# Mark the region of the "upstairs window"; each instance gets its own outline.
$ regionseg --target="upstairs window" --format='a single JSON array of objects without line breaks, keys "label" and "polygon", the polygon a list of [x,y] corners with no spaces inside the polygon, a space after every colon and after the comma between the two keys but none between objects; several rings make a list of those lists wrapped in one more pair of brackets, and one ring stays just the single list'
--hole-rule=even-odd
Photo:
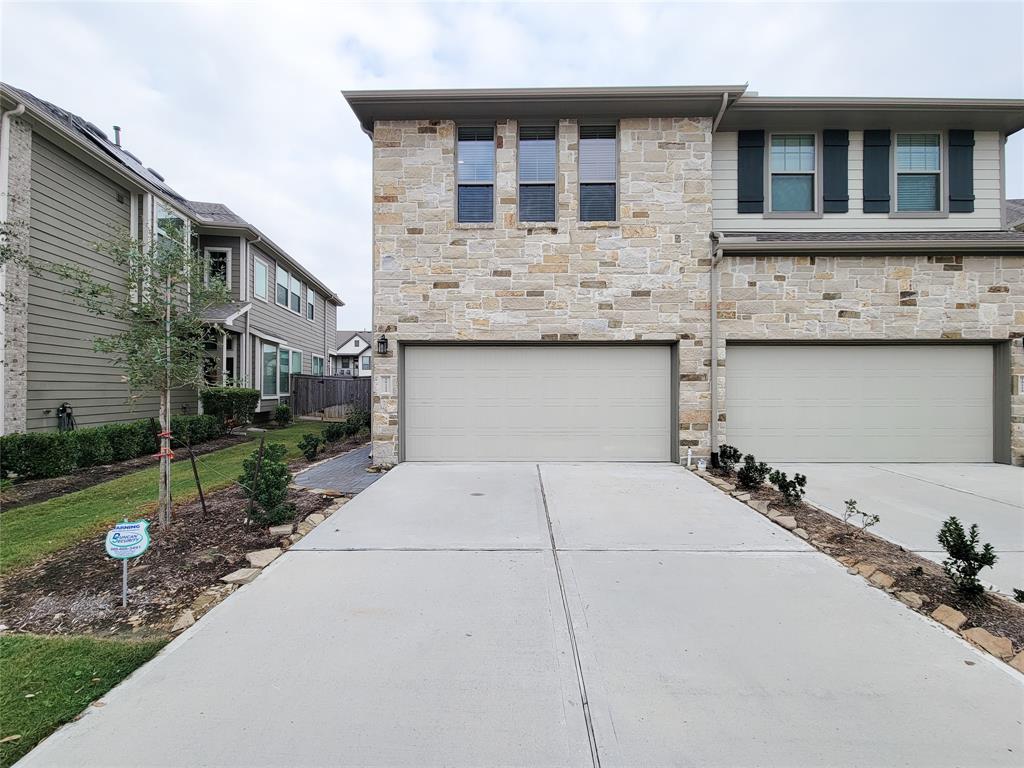
[{"label": "upstairs window", "polygon": [[897,211],[906,212],[932,212],[940,210],[941,139],[938,133],[905,133],[896,135],[895,155]]},{"label": "upstairs window", "polygon": [[290,307],[293,312],[301,314],[302,308],[302,283],[292,275],[291,277],[290,300]]},{"label": "upstairs window", "polygon": [[276,274],[276,303],[281,306],[288,307],[289,275],[287,271],[277,265]]},{"label": "upstairs window", "polygon": [[307,291],[306,316],[308,320],[313,321],[315,317],[315,293],[312,289],[307,287]]},{"label": "upstairs window", "polygon": [[581,125],[579,131],[579,173],[580,221],[613,221],[617,219],[617,129],[615,125]]},{"label": "upstairs window", "polygon": [[551,222],[557,220],[556,205],[556,130],[553,126],[520,126],[519,133],[518,164],[519,190],[519,220],[525,222]]},{"label": "upstairs window", "polygon": [[256,298],[267,301],[268,281],[269,272],[267,263],[257,257],[254,257],[253,278],[253,293]]},{"label": "upstairs window", "polygon": [[494,126],[459,126],[457,133],[457,217],[459,223],[484,223],[493,222],[494,209],[495,153]]},{"label": "upstairs window", "polygon": [[217,249],[207,248],[205,251],[205,282],[208,286],[211,280],[218,280],[230,287],[230,256],[229,251],[222,249]]},{"label": "upstairs window", "polygon": [[813,134],[776,134],[771,137],[770,163],[771,181],[771,210],[775,212],[814,212],[815,206],[816,186],[815,182],[816,168],[816,155],[815,138]]}]

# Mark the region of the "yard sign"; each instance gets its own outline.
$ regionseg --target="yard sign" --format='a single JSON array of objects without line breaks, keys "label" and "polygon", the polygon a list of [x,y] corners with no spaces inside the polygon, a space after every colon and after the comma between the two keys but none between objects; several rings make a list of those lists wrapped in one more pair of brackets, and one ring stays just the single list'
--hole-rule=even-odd
[{"label": "yard sign", "polygon": [[148,531],[149,522],[145,520],[130,523],[126,518],[107,533],[105,544],[107,553],[110,557],[122,560],[122,607],[127,606],[127,560],[142,555],[150,545],[150,537]]}]

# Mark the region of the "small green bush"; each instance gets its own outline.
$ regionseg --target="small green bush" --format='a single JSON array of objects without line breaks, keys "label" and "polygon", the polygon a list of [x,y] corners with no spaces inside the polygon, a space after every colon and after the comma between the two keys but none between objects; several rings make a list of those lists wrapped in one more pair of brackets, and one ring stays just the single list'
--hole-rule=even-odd
[{"label": "small green bush", "polygon": [[114,459],[114,453],[106,430],[102,427],[96,428],[83,428],[68,433],[74,442],[77,455],[77,466],[83,468],[112,463]]},{"label": "small green bush", "polygon": [[254,420],[255,412],[260,400],[260,392],[256,389],[237,387],[210,387],[203,390],[200,394],[204,412],[219,419],[222,429],[227,430],[250,423]]},{"label": "small green bush", "polygon": [[735,464],[739,462],[742,456],[741,451],[735,447],[727,444],[722,444],[719,448],[718,455],[720,468],[723,473],[727,475],[732,475]]},{"label": "small green bush", "polygon": [[44,432],[11,434],[0,438],[0,475],[7,477],[13,474],[20,479],[47,478],[68,474],[77,467],[77,443],[70,433]]},{"label": "small green bush", "polygon": [[1014,600],[1019,603],[1024,603],[1024,589],[1014,588],[1013,593]]},{"label": "small green bush", "polygon": [[298,446],[306,460],[312,462],[316,457],[325,442],[322,436],[311,434],[307,434],[298,442]]},{"label": "small green bush", "polygon": [[[253,513],[253,522],[263,526],[275,525],[285,522],[294,516],[294,505],[287,502],[291,477],[285,458],[288,449],[284,444],[272,443],[264,446],[262,462],[258,462],[259,454],[258,449],[243,461],[243,473],[238,478],[246,496],[256,502]],[[257,477],[257,466],[261,466]]]},{"label": "small green bush", "polygon": [[174,416],[171,420],[171,430],[175,444],[195,446],[212,439],[218,438],[221,434],[221,422],[219,418],[208,414],[189,416]]},{"label": "small green bush", "polygon": [[113,461],[123,461],[135,458],[146,454],[149,447],[144,430],[140,426],[149,426],[145,420],[136,422],[114,423],[106,425],[100,428],[104,431],[111,448]]},{"label": "small green bush", "polygon": [[998,559],[990,542],[983,544],[980,551],[977,546],[980,538],[977,524],[972,524],[968,534],[956,516],[951,516],[943,524],[937,537],[939,543],[949,556],[943,563],[943,568],[960,592],[970,599],[976,599],[984,594],[984,587],[978,579],[978,574],[983,568],[993,566]]},{"label": "small green bush", "polygon": [[795,474],[792,480],[789,479],[786,473],[779,470],[773,470],[770,474],[768,479],[779,490],[783,497],[785,504],[790,506],[801,502],[805,493],[806,476],[799,473]]},{"label": "small green bush", "polygon": [[330,443],[337,442],[345,438],[348,434],[346,430],[346,422],[328,422],[326,426],[321,433],[325,442]]},{"label": "small green bush", "polygon": [[274,408],[273,417],[276,423],[281,426],[286,426],[292,421],[292,412],[290,406],[286,403],[280,403]]},{"label": "small green bush", "polygon": [[747,454],[743,459],[744,463],[737,473],[737,480],[742,487],[749,490],[755,490],[760,488],[771,471],[771,467],[765,463],[756,461],[756,457],[751,454]]}]

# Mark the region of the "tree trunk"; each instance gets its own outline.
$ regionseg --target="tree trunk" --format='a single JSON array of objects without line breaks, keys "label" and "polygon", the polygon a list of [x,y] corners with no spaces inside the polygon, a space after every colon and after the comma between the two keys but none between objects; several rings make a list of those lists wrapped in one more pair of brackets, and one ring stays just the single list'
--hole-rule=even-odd
[{"label": "tree trunk", "polygon": [[169,276],[165,283],[165,316],[164,321],[165,343],[165,368],[164,385],[161,392],[160,411],[161,431],[164,435],[161,439],[161,448],[158,517],[160,527],[169,527],[172,517],[170,440],[171,422],[171,283]]}]

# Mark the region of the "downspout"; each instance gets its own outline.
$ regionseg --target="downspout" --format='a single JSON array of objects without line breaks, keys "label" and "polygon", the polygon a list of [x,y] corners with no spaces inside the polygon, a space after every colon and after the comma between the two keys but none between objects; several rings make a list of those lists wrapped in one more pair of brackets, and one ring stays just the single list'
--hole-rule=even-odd
[{"label": "downspout", "polygon": [[[18,103],[15,109],[4,111],[0,120],[0,224],[6,225],[8,217],[9,201],[10,122],[13,117],[21,116],[25,111],[25,103]],[[6,404],[6,318],[4,297],[6,293],[6,278],[7,266],[4,262],[0,267],[0,435],[5,434]]]},{"label": "downspout", "polygon": [[719,232],[713,230],[709,235],[712,245],[711,261],[709,278],[710,308],[710,344],[711,348],[710,369],[710,406],[711,410],[710,431],[710,453],[711,465],[716,468],[719,466],[718,451],[719,442],[718,427],[719,410],[718,383],[718,319],[717,315],[718,295],[718,264],[722,256],[721,236]]}]

